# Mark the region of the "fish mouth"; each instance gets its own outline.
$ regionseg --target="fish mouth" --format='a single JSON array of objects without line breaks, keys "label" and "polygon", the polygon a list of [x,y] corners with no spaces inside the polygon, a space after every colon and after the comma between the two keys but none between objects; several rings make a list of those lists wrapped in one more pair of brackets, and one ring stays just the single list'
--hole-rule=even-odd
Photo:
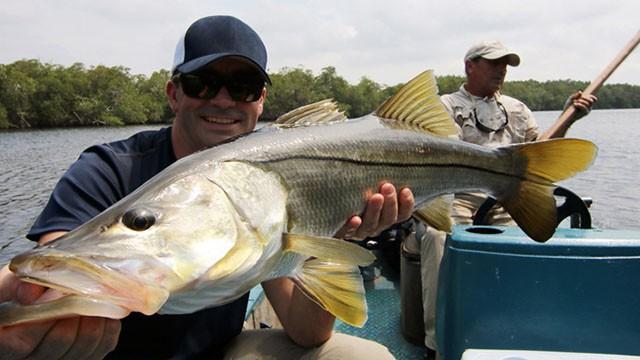
[{"label": "fish mouth", "polygon": [[164,288],[144,282],[130,274],[125,275],[110,267],[96,264],[90,261],[64,253],[51,253],[39,254],[26,253],[15,257],[9,265],[10,270],[21,279],[28,282],[55,289],[67,294],[74,294],[102,301],[106,301],[123,308],[149,315],[158,311],[166,301],[170,292]]}]

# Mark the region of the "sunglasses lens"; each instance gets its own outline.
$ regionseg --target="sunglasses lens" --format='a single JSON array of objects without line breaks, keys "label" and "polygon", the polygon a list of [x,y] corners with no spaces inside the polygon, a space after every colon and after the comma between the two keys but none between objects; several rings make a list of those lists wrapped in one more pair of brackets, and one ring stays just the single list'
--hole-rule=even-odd
[{"label": "sunglasses lens", "polygon": [[182,74],[180,77],[180,82],[184,92],[188,96],[193,98],[204,99],[210,99],[216,96],[221,86],[222,85],[212,81],[213,79],[191,74]]},{"label": "sunglasses lens", "polygon": [[223,86],[227,89],[229,95],[234,101],[243,102],[253,102],[259,100],[264,84],[264,80],[260,79],[243,79],[241,76],[236,79],[232,77],[226,79],[221,77],[213,76],[190,74],[180,74],[180,80],[184,93],[190,97],[200,99],[210,99],[215,97]]},{"label": "sunglasses lens", "polygon": [[264,86],[264,81],[252,79],[251,80],[247,79],[247,80],[232,81],[228,81],[225,86],[230,96],[234,101],[247,102],[252,102],[257,101],[260,97],[262,90]]}]

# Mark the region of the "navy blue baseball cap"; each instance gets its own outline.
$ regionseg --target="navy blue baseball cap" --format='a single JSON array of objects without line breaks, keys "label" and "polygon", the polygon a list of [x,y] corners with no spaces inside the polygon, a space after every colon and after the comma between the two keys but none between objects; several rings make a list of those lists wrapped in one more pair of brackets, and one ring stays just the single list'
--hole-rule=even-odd
[{"label": "navy blue baseball cap", "polygon": [[172,68],[172,73],[189,73],[194,72],[212,62],[225,57],[238,57],[246,60],[256,68],[262,75],[267,83],[272,84],[266,71],[267,59],[267,54],[265,46],[258,34],[244,22],[232,16],[209,16],[200,19],[193,23],[179,41],[177,45]]}]

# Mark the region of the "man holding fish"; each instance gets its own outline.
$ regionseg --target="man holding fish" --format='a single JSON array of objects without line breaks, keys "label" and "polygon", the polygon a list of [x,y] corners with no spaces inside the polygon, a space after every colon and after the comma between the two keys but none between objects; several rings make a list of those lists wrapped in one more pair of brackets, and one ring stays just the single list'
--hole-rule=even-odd
[{"label": "man holding fish", "polygon": [[[457,125],[460,139],[471,143],[495,148],[501,146],[564,137],[569,127],[564,127],[541,134],[531,111],[525,104],[518,100],[500,93],[507,71],[507,66],[518,66],[521,58],[498,41],[484,41],[475,44],[468,50],[464,57],[466,81],[457,92],[441,96],[442,101]],[[422,275],[425,324],[425,345],[432,350],[437,348],[435,336],[435,313],[438,272],[441,259],[443,255],[446,233],[428,226],[421,242]],[[456,224],[472,224],[475,212],[488,197],[483,193],[457,193],[453,203],[451,217]],[[571,123],[588,114],[597,99],[594,95],[583,96],[580,91],[567,98],[565,107],[574,106],[577,110]],[[503,207],[496,206],[488,214],[489,223],[495,225],[517,225]]]},{"label": "man holding fish", "polygon": [[[252,29],[238,19],[227,16],[204,17],[192,24],[178,44],[173,65],[173,76],[166,86],[167,97],[176,116],[172,127],[134,135],[129,139],[87,149],[71,167],[56,186],[49,202],[28,234],[28,238],[45,244],[80,226],[133,191],[175,161],[253,130],[262,111],[266,93],[265,83],[271,83],[266,71],[267,53],[261,39]],[[387,349],[376,343],[332,332],[335,317],[307,297],[288,278],[278,278],[261,283],[285,330],[241,332],[247,300],[247,295],[223,305],[184,315],[145,315],[133,313],[121,320],[89,315],[0,327],[0,359],[113,358],[220,358],[228,346],[228,356],[253,358],[262,354],[292,358],[329,356],[344,357],[392,358]],[[360,239],[375,234],[394,224],[409,219],[414,205],[413,195],[409,189],[397,190],[391,183],[385,183],[369,198],[364,214],[347,219],[337,237]],[[59,297],[59,293],[38,285],[21,282],[5,266],[0,273],[0,302],[15,301],[23,304],[44,303]],[[143,228],[155,220],[143,212],[133,214],[132,226]],[[133,257],[129,266],[137,266]]]}]

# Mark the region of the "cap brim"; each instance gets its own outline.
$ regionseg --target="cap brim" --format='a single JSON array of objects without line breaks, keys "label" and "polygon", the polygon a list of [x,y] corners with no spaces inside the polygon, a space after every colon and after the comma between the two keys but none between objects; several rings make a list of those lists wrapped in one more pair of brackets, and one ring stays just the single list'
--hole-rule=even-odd
[{"label": "cap brim", "polygon": [[175,71],[185,74],[194,72],[213,62],[223,58],[230,57],[235,57],[239,58],[243,60],[248,64],[252,66],[262,75],[264,80],[271,86],[271,81],[268,75],[264,69],[254,61],[247,57],[242,55],[231,53],[223,53],[221,54],[214,54],[200,57],[187,62],[180,65],[176,67]]},{"label": "cap brim", "polygon": [[514,53],[510,52],[494,51],[494,52],[480,56],[483,58],[490,60],[494,60],[503,58],[507,57],[507,64],[511,66],[517,67],[520,63],[520,59],[518,55]]}]

